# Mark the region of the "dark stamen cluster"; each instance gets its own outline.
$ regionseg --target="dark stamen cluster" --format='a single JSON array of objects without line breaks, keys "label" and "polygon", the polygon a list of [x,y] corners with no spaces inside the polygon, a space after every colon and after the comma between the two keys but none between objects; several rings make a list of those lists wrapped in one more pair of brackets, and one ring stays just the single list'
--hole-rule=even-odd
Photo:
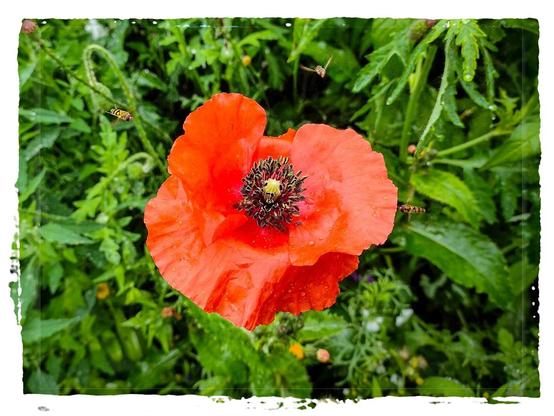
[{"label": "dark stamen cluster", "polygon": [[283,157],[274,158],[269,157],[263,160],[256,162],[248,174],[242,179],[243,185],[241,189],[243,200],[237,205],[237,209],[245,211],[247,215],[255,219],[260,227],[272,226],[282,231],[286,231],[286,224],[290,224],[294,216],[299,214],[298,202],[304,200],[302,185],[306,177],[302,177],[300,171],[295,174],[292,166],[287,158]]}]

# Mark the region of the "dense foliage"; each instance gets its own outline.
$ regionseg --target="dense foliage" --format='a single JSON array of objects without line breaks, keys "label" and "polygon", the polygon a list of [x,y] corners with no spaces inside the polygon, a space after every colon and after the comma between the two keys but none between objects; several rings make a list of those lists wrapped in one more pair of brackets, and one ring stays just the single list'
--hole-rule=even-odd
[{"label": "dense foliage", "polygon": [[[348,398],[388,395],[537,396],[539,392],[537,345],[538,330],[539,186],[538,24],[534,20],[284,19],[195,19],[158,21],[84,20],[38,22],[36,32],[21,34],[19,52],[20,98],[19,253],[25,391],[34,393],[85,394],[136,393],[230,395],[281,395]],[[143,207],[167,176],[165,159],[186,115],[218,91],[240,92],[259,101],[269,114],[268,134],[276,134],[309,121],[356,129],[384,156],[401,202],[427,208],[425,214],[398,213],[395,229],[386,245],[371,248],[361,256],[359,272],[343,281],[337,304],[326,311],[293,316],[281,313],[274,323],[247,333],[215,315],[205,314],[161,279],[144,245]],[[106,113],[115,106],[130,111],[133,121],[120,121]],[[332,57],[324,78],[302,68],[324,64]],[[18,283],[12,284],[12,295],[17,302]]]}]

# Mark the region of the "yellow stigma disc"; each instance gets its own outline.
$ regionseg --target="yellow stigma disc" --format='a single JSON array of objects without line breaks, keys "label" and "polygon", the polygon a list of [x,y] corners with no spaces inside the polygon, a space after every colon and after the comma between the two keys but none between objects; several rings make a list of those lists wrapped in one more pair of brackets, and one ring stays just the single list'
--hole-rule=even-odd
[{"label": "yellow stigma disc", "polygon": [[267,179],[263,188],[264,193],[273,197],[274,200],[276,198],[281,194],[280,187],[281,182],[275,179]]}]

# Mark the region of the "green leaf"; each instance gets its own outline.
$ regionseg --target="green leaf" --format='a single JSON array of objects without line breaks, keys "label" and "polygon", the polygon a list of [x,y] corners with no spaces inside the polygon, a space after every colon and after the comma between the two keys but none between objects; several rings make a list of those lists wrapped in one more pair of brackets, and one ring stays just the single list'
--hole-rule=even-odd
[{"label": "green leaf", "polygon": [[89,125],[82,119],[75,119],[70,123],[69,127],[82,133],[86,134],[91,132],[91,129]]},{"label": "green leaf", "polygon": [[23,326],[22,335],[23,342],[29,344],[47,338],[69,327],[78,321],[79,321],[80,317],[76,317],[69,319],[50,319],[42,320],[38,318],[32,319]]},{"label": "green leaf", "polygon": [[[467,82],[462,79],[460,82],[463,88],[468,95],[472,100],[474,102],[481,107],[485,109],[490,111],[495,110],[496,106],[486,98],[478,91],[475,82]],[[490,97],[491,99],[495,97]]]},{"label": "green leaf", "polygon": [[[495,78],[498,78],[499,75],[494,66],[492,58],[487,48],[482,48],[485,73],[486,88],[487,92],[487,97],[490,102],[494,101],[495,95]],[[496,106],[492,104],[493,108],[491,109],[496,109]]]},{"label": "green leaf", "polygon": [[457,113],[457,106],[455,97],[456,95],[456,88],[455,83],[453,79],[451,79],[452,82],[448,82],[443,98],[443,106],[445,114],[450,121],[457,127],[464,128],[464,125],[461,119]]},{"label": "green leaf", "polygon": [[526,255],[523,258],[510,266],[509,276],[511,289],[514,296],[518,296],[528,289],[529,287],[538,276],[539,266],[530,263]]},{"label": "green leaf", "polygon": [[312,390],[312,386],[304,364],[303,364],[287,351],[284,351],[278,354],[274,353],[269,356],[264,357],[263,365],[268,366],[272,376],[274,378],[273,387],[275,389],[285,396],[302,397],[309,397]]},{"label": "green leaf", "polygon": [[371,390],[372,394],[370,395],[373,397],[382,397],[383,395],[381,387],[377,378],[377,377],[374,376],[372,379],[372,383]]},{"label": "green leaf", "polygon": [[389,43],[374,51],[368,56],[369,62],[358,73],[352,89],[353,92],[358,92],[367,86],[380,74],[391,59],[396,55],[400,57],[403,61],[406,52],[407,42],[405,31],[396,36],[399,36],[406,39],[400,40],[396,38]]},{"label": "green leaf", "polygon": [[31,160],[31,159],[43,149],[51,148],[59,136],[61,131],[59,127],[55,127],[53,128],[47,128],[41,129],[39,135],[29,142],[25,149],[23,153],[27,161]]},{"label": "green leaf", "polygon": [[28,308],[34,304],[38,294],[39,271],[35,265],[38,257],[33,257],[29,262],[22,272],[19,280],[19,284],[21,288],[21,295],[19,299],[21,307],[21,321],[25,320]]},{"label": "green leaf", "polygon": [[476,20],[470,19],[463,19],[460,21],[456,22],[456,45],[461,47],[461,53],[463,60],[462,68],[464,81],[469,82],[473,80],[477,66],[477,60],[479,56],[479,40],[485,37],[484,33],[480,28]]},{"label": "green leaf", "polygon": [[387,105],[392,104],[398,97],[407,83],[410,75],[414,71],[417,61],[424,57],[430,44],[432,44],[444,31],[447,27],[449,21],[443,20],[439,21],[414,49],[411,54],[407,64],[393,91],[391,93],[386,102]]},{"label": "green leaf", "polygon": [[499,181],[500,206],[503,218],[507,221],[513,217],[517,209],[518,201],[521,194],[521,186],[518,186],[515,180],[515,175],[503,173],[497,173]]},{"label": "green leaf", "polygon": [[88,344],[89,349],[90,353],[90,360],[92,365],[96,368],[100,370],[109,375],[113,376],[115,373],[108,359],[108,357],[103,345],[100,342],[96,336],[91,335],[91,339]]},{"label": "green leaf", "polygon": [[539,34],[539,25],[537,19],[500,19],[503,26],[508,28],[519,29],[528,31],[537,35]]},{"label": "green leaf", "polygon": [[152,89],[156,89],[163,92],[167,91],[168,86],[163,82],[160,79],[157,75],[145,69],[145,70],[141,71],[137,77],[137,85],[147,87]]},{"label": "green leaf", "polygon": [[282,70],[277,60],[270,51],[265,55],[268,66],[269,86],[274,89],[282,90],[284,85],[285,75]]},{"label": "green leaf", "polygon": [[260,49],[260,40],[275,40],[279,38],[279,37],[274,31],[270,30],[263,30],[257,32],[251,33],[243,38],[238,44],[237,46],[242,48],[246,45],[250,45]]},{"label": "green leaf", "polygon": [[108,261],[113,264],[119,264],[120,260],[121,260],[121,256],[119,252],[119,246],[115,240],[110,237],[105,237],[99,247],[100,250],[105,256]]},{"label": "green leaf", "polygon": [[298,341],[303,343],[306,342],[319,340],[336,334],[344,330],[346,323],[341,317],[327,312],[323,312],[309,311],[304,314],[304,325],[297,335]]},{"label": "green leaf", "polygon": [[40,108],[34,108],[29,110],[25,109],[20,109],[19,114],[34,123],[47,124],[57,124],[68,123],[72,121],[72,119],[63,113],[53,111]]},{"label": "green leaf", "polygon": [[451,94],[451,89],[448,93],[449,84],[453,82],[453,75],[455,70],[454,63],[452,61],[453,51],[452,38],[454,34],[453,32],[453,28],[450,28],[445,38],[445,44],[444,48],[445,52],[445,60],[442,78],[438,93],[430,116],[424,129],[418,141],[415,153],[416,157],[427,144],[431,129],[440,117],[444,107],[444,98],[445,94]]},{"label": "green leaf", "polygon": [[22,89],[30,78],[34,71],[38,62],[37,60],[34,60],[22,66],[20,66],[19,73],[19,86],[20,92]]},{"label": "green leaf", "polygon": [[406,227],[404,244],[407,251],[413,255],[424,257],[440,269],[453,281],[466,287],[475,288],[478,292],[488,294],[490,299],[498,306],[504,308],[508,305],[512,298],[508,276],[508,270],[504,256],[497,246],[486,236],[471,228],[460,223],[443,222],[431,225],[412,220]]},{"label": "green leaf", "polygon": [[401,19],[377,18],[372,21],[370,33],[374,49],[377,49],[389,43],[400,33],[408,35],[408,31],[412,26],[414,22],[414,19],[407,19],[405,18]]},{"label": "green leaf", "polygon": [[501,351],[509,353],[512,349],[514,341],[514,339],[511,333],[509,332],[504,328],[500,328],[498,332],[498,342]]},{"label": "green leaf", "polygon": [[410,181],[418,192],[428,197],[448,205],[454,208],[459,212],[466,222],[477,226],[481,218],[481,214],[478,208],[477,203],[473,194],[466,184],[455,175],[448,172],[435,169],[430,169],[427,171],[416,171],[411,177]]},{"label": "green leaf", "polygon": [[304,50],[308,45],[317,35],[321,27],[325,23],[324,19],[320,20],[316,20],[313,24],[310,25],[308,20],[302,19],[295,19],[295,27],[294,29],[296,33],[299,33],[299,38],[291,52],[287,60],[287,63],[290,63],[297,59]]},{"label": "green leaf", "polygon": [[537,118],[533,118],[523,122],[515,128],[510,137],[499,147],[494,150],[490,158],[481,169],[489,169],[497,166],[508,165],[526,158],[540,154],[540,141],[539,136],[540,124]]},{"label": "green leaf", "polygon": [[[28,165],[23,153],[21,151],[19,154],[19,164],[18,177],[15,184],[20,194],[27,187],[28,177]],[[21,204],[21,199],[20,202]]]},{"label": "green leaf", "polygon": [[64,272],[63,267],[60,262],[56,262],[55,264],[47,268],[48,286],[49,284],[50,293],[55,293],[59,285]]},{"label": "green leaf", "polygon": [[26,384],[27,388],[28,388],[30,393],[39,394],[46,394],[59,395],[59,388],[57,384],[56,379],[50,374],[39,369],[38,371],[33,371]]},{"label": "green leaf", "polygon": [[475,395],[471,388],[452,378],[446,377],[428,377],[418,389],[420,395],[429,396],[450,396],[471,397]]},{"label": "green leaf", "polygon": [[464,180],[467,185],[475,197],[478,209],[485,220],[489,224],[493,224],[497,222],[496,209],[496,205],[493,198],[494,194],[492,187],[478,174],[472,169],[466,169],[464,172]]},{"label": "green leaf", "polygon": [[24,188],[20,190],[19,204],[22,204],[36,191],[41,182],[44,177],[46,172],[46,168],[45,168],[32,179],[26,183]]},{"label": "green leaf", "polygon": [[69,219],[67,220],[60,220],[59,224],[68,229],[80,234],[84,233],[88,233],[100,230],[106,227],[106,225],[93,221],[84,220],[82,221],[74,221]]},{"label": "green leaf", "polygon": [[309,56],[322,66],[326,64],[330,57],[332,57],[332,59],[327,70],[327,74],[329,77],[337,82],[342,83],[351,79],[353,73],[355,73],[359,70],[359,66],[355,56],[350,49],[343,50],[345,49],[334,48],[325,42],[321,41],[319,42],[310,42],[306,47],[303,53],[308,56]]},{"label": "green leaf", "polygon": [[62,224],[56,223],[51,222],[41,227],[40,230],[41,236],[47,241],[65,244],[89,244],[94,242],[86,237],[85,237]]}]

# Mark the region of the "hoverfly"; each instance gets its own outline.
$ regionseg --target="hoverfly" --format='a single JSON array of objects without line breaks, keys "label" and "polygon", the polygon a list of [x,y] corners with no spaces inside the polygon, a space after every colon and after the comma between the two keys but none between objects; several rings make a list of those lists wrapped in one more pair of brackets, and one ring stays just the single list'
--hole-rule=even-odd
[{"label": "hoverfly", "polygon": [[314,68],[310,68],[300,64],[300,68],[306,71],[313,72],[314,72],[322,78],[326,77],[326,71],[332,59],[332,55],[323,67],[319,65],[318,65]]},{"label": "hoverfly", "polygon": [[427,212],[425,208],[406,204],[403,204],[398,206],[398,211],[409,214],[419,214]]},{"label": "hoverfly", "polygon": [[121,120],[125,121],[129,121],[133,120],[133,119],[132,115],[128,112],[124,110],[120,109],[116,107],[114,107],[108,111],[106,112],[116,117]]}]

